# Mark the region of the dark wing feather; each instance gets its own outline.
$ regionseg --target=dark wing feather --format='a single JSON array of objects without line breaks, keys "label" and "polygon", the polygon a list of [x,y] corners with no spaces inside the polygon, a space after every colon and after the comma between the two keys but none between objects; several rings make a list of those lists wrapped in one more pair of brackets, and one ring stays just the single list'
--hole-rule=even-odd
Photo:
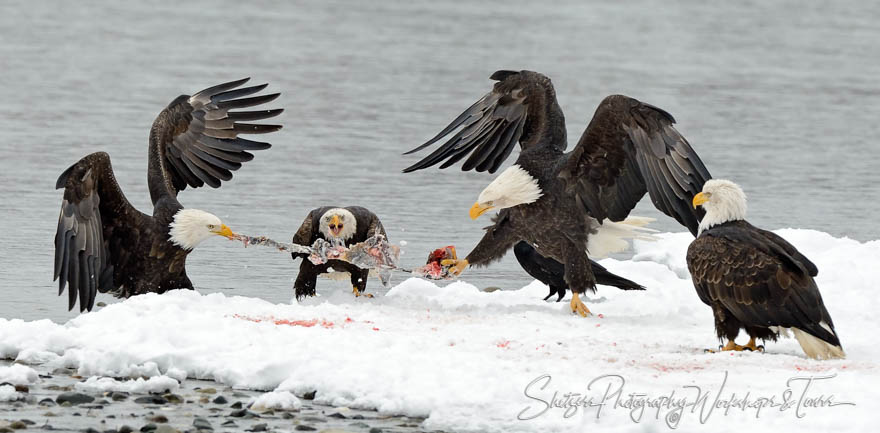
[{"label": "dark wing feather", "polygon": [[358,225],[356,237],[356,241],[360,242],[378,234],[383,235],[387,241],[387,234],[378,216],[368,209],[360,206],[350,206],[344,208],[355,216]]},{"label": "dark wing feather", "polygon": [[558,174],[566,181],[567,191],[575,193],[590,215],[600,220],[608,218],[614,221],[624,220],[647,191],[656,208],[685,226],[696,236],[703,209],[694,210],[691,205],[692,197],[702,190],[702,186],[711,176],[703,163],[687,141],[673,126],[675,120],[670,114],[656,107],[622,95],[613,95],[604,99],[574,150],[568,154]]},{"label": "dark wing feather", "polygon": [[[314,214],[320,209],[315,209],[308,214],[303,222],[292,238],[292,243],[305,246],[311,246],[316,239],[317,227],[314,225],[318,216]],[[305,259],[306,254],[291,253],[292,257],[294,260],[301,257]]]},{"label": "dark wing feather", "polygon": [[55,239],[54,279],[59,282],[59,296],[68,286],[69,300],[69,309],[73,309],[78,297],[81,311],[92,309],[97,292],[114,291],[121,283],[114,280],[114,270],[123,268],[130,254],[124,250],[137,244],[139,229],[148,225],[150,217],[138,211],[129,203],[120,189],[113,174],[109,157],[106,153],[98,152],[85,157],[63,172],[55,184],[57,189],[63,188],[64,192]]},{"label": "dark wing feather", "polygon": [[279,93],[250,97],[245,97],[263,91],[268,84],[245,87],[239,87],[249,80],[245,78],[205,89],[191,96],[183,95],[174,100],[155,120],[151,134],[151,144],[150,188],[154,203],[165,189],[174,194],[188,186],[196,188],[206,184],[215,188],[232,178],[232,171],[238,170],[243,162],[250,161],[254,156],[248,151],[268,149],[271,144],[240,138],[239,134],[260,134],[278,131],[282,126],[276,125],[244,123],[272,118],[282,113],[283,109],[277,109],[233,112],[229,110],[261,105],[272,101],[278,97]]},{"label": "dark wing feather", "polygon": [[[688,250],[687,257],[688,267],[699,296],[704,303],[719,302],[746,326],[768,326],[795,327],[836,346],[840,345],[832,320],[825,307],[815,281],[810,274],[816,266],[801,261],[802,255],[786,252],[787,247],[796,252],[795,248],[777,236],[756,228],[744,222],[710,229],[693,241]],[[831,332],[821,326],[820,322],[826,322]]]},{"label": "dark wing feather", "polygon": [[462,167],[463,171],[473,170],[494,173],[512,152],[518,141],[524,149],[544,139],[563,148],[565,144],[564,118],[555,98],[555,93],[551,81],[543,75],[528,71],[497,71],[490,78],[498,81],[492,90],[462,113],[438,134],[423,144],[404,154],[417,152],[435,143],[460,128],[452,137],[426,157],[402,171],[409,172],[429,167],[443,162],[440,168],[447,168],[468,156]]}]

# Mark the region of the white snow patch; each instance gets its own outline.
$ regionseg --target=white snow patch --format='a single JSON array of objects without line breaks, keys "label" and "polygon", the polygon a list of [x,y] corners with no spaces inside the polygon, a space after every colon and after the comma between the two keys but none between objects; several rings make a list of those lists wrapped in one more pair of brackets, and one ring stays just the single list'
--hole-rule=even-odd
[{"label": "white snow patch", "polygon": [[261,395],[250,400],[251,406],[250,408],[255,411],[278,410],[297,410],[302,406],[302,402],[295,395],[288,391],[273,391]]},{"label": "white snow patch", "polygon": [[37,371],[32,368],[19,364],[13,364],[9,366],[0,366],[0,383],[6,383],[14,385],[27,385],[37,382],[39,378]]},{"label": "white snow patch", "polygon": [[[880,298],[876,293],[880,272],[880,241],[860,242],[813,231],[788,229],[777,231],[819,266],[817,282],[848,357],[843,360],[819,361],[807,359],[794,338],[766,343],[766,353],[705,354],[702,349],[717,346],[711,310],[698,299],[687,272],[684,253],[692,237],[687,233],[661,234],[658,242],[635,242],[635,260],[602,259],[601,265],[646,287],[646,291],[624,291],[605,287],[583,298],[595,315],[585,319],[571,315],[568,303],[543,302],[548,289],[537,281],[519,290],[486,293],[462,280],[442,287],[428,281],[408,279],[390,290],[387,296],[362,302],[348,294],[330,295],[290,305],[216,293],[208,295],[186,290],[137,296],[58,325],[46,320],[30,322],[0,319],[0,357],[42,362],[44,368],[73,367],[83,376],[167,376],[211,379],[233,387],[300,394],[316,389],[317,402],[427,418],[423,429],[465,432],[538,432],[611,430],[625,432],[668,431],[667,421],[679,415],[681,431],[859,431],[872,423],[877,410],[876,389],[880,352],[874,334]],[[716,409],[702,421],[700,406],[678,413],[669,406],[632,411],[632,394],[644,394],[658,402],[674,393],[674,398],[696,399],[698,390],[708,397],[704,419],[717,395],[722,403],[735,394],[737,398],[794,398],[786,408]],[[791,378],[833,376],[813,382],[805,395],[856,404],[819,407],[797,406],[805,383]],[[574,394],[591,397],[605,406],[572,406]],[[543,410],[556,391],[557,403],[570,407]],[[549,383],[539,382],[526,394],[526,387],[542,375],[551,375]],[[603,400],[607,387],[622,386],[620,393]],[[517,420],[539,413],[533,420]]]},{"label": "white snow patch", "polygon": [[2,385],[0,388],[0,402],[6,402],[19,400],[22,396],[22,394],[16,391],[14,386],[10,385]]},{"label": "white snow patch", "polygon": [[111,391],[138,394],[174,392],[179,388],[179,382],[171,377],[165,376],[157,376],[144,380],[144,378],[139,378],[132,380],[119,381],[113,378],[92,376],[84,382],[80,382],[75,384],[76,391],[85,392],[106,392]]}]

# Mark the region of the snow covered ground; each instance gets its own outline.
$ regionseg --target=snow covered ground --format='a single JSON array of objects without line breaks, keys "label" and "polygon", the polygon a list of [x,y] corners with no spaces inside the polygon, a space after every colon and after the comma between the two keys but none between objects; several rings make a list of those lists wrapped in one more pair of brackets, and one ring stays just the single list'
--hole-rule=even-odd
[{"label": "snow covered ground", "polygon": [[[518,290],[484,293],[464,280],[443,287],[414,278],[398,284],[384,298],[364,299],[337,292],[296,304],[273,304],[260,299],[181,291],[160,295],[139,296],[78,317],[61,326],[47,320],[29,322],[0,319],[0,356],[46,368],[73,367],[83,376],[126,377],[164,377],[127,386],[108,379],[91,379],[84,388],[146,390],[179,378],[207,378],[237,387],[275,391],[261,405],[295,407],[299,402],[294,396],[316,389],[318,402],[428,418],[423,427],[451,431],[586,431],[598,428],[632,431],[700,430],[727,431],[772,431],[794,426],[803,431],[865,431],[877,410],[878,372],[875,313],[880,310],[876,281],[880,280],[880,241],[863,243],[809,230],[778,230],[819,266],[818,283],[848,355],[847,360],[817,361],[806,359],[794,339],[767,344],[766,353],[705,354],[702,349],[717,346],[710,309],[699,302],[689,279],[684,259],[689,233],[663,234],[660,242],[638,242],[633,261],[602,260],[607,269],[647,286],[644,292],[626,292],[602,286],[586,303],[596,315],[585,319],[571,315],[567,303],[541,302],[548,290],[537,281]],[[32,380],[34,375],[22,368],[7,375]]]}]

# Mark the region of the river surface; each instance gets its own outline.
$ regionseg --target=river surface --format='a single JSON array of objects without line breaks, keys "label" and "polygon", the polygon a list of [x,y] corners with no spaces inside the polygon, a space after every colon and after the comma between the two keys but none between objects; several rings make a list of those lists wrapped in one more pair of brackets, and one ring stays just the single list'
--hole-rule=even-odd
[{"label": "river surface", "polygon": [[[381,217],[392,241],[406,241],[404,264],[421,265],[430,249],[454,244],[465,254],[478,241],[488,220],[470,221],[467,211],[492,175],[433,169],[403,175],[400,170],[419,158],[400,154],[426,140],[492,87],[487,77],[497,69],[530,69],[552,77],[572,141],[577,139],[603,96],[619,92],[667,109],[714,175],[739,182],[749,195],[750,221],[764,228],[811,228],[864,241],[880,238],[874,218],[880,211],[880,25],[880,1],[827,2],[661,2],[523,1],[448,3],[422,0],[377,2],[198,2],[4,1],[0,7],[0,95],[0,212],[3,246],[0,250],[0,317],[63,321],[72,317],[52,280],[53,239],[62,192],[52,189],[58,174],[79,158],[99,149],[110,153],[118,181],[130,201],[142,211],[151,212],[145,179],[148,130],[156,114],[177,95],[249,75],[283,94],[273,105],[287,109],[278,119],[285,129],[266,137],[275,147],[260,153],[220,189],[185,190],[179,197],[184,206],[211,211],[238,232],[288,240],[310,209],[329,204],[367,206]],[[297,266],[286,255],[216,239],[205,242],[188,258],[187,272],[200,291],[259,297],[281,303],[290,302]],[[463,279],[480,287],[519,288],[531,281],[511,255],[488,268],[468,270]],[[658,217],[653,227],[662,231],[683,231],[674,221],[659,214],[645,198],[634,214]],[[346,283],[322,280],[317,291],[350,290]],[[382,292],[377,280],[368,290]]]}]

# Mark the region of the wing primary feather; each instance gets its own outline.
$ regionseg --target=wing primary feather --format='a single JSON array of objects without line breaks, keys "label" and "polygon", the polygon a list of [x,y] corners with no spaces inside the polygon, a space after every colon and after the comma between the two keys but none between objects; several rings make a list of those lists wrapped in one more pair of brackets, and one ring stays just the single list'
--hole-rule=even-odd
[{"label": "wing primary feather", "polygon": [[197,166],[193,161],[188,158],[182,158],[181,160],[194,175],[198,177],[201,181],[210,186],[214,188],[219,188],[220,182],[217,178],[213,177]]},{"label": "wing primary feather", "polygon": [[[513,141],[513,146],[515,146],[516,139],[515,139],[517,131],[525,120],[524,118],[514,123],[507,123],[501,133],[497,134],[497,141],[494,142],[492,146],[492,152],[475,168],[479,172],[483,172],[496,165],[498,159],[511,145],[511,141]],[[502,160],[506,158],[506,154]]]},{"label": "wing primary feather", "polygon": [[447,159],[439,168],[444,169],[449,167],[457,162],[467,156],[475,145],[470,145],[472,146],[465,147],[451,151]]},{"label": "wing primary feather", "polygon": [[236,121],[248,121],[261,120],[275,117],[283,113],[284,109],[270,109],[268,110],[251,111],[231,112],[227,112],[227,118]]},{"label": "wing primary feather", "polygon": [[279,130],[283,127],[280,125],[260,124],[256,124],[240,123],[236,122],[234,125],[233,130],[238,133],[251,134],[261,134],[274,132]]},{"label": "wing primary feather", "polygon": [[521,136],[526,122],[526,117],[522,117],[517,126],[514,135],[512,136],[502,152],[496,157],[494,162],[491,167],[488,168],[488,172],[494,174],[512,152],[516,146],[516,143]]},{"label": "wing primary feather", "polygon": [[279,97],[280,93],[271,94],[232,100],[215,103],[219,109],[227,109],[245,108],[264,104],[272,101]]},{"label": "wing primary feather", "polygon": [[234,139],[220,139],[203,135],[196,140],[209,147],[221,150],[235,152],[245,150],[263,150],[271,148],[271,144],[263,142],[254,141],[238,137]]},{"label": "wing primary feather", "polygon": [[211,101],[216,103],[239,98],[253,94],[265,89],[268,85],[268,83],[264,83],[259,85],[241,88],[222,92],[223,93],[217,93],[211,96]]},{"label": "wing primary feather", "polygon": [[178,173],[184,178],[186,183],[194,187],[200,187],[204,185],[204,184],[188,167],[180,157],[180,155],[166,158],[176,169],[174,172]]},{"label": "wing primary feather", "polygon": [[[185,160],[190,162],[205,172],[213,179],[217,179],[225,181],[231,180],[232,175],[228,170],[213,166],[193,153],[190,149],[187,149],[185,153],[187,158]],[[218,186],[219,188],[219,181]]]},{"label": "wing primary feather", "polygon": [[191,98],[202,102],[207,103],[212,95],[230,90],[240,86],[250,80],[250,77],[246,77],[241,79],[220,84],[209,87],[194,94]]},{"label": "wing primary feather", "polygon": [[190,149],[196,156],[215,166],[231,171],[235,171],[241,167],[241,163],[226,160],[213,155],[212,153],[221,151],[207,147],[196,142]]},{"label": "wing primary feather", "polygon": [[[80,312],[84,312],[88,301],[89,281],[89,269],[88,258],[84,252],[80,251],[78,259],[80,272],[80,279],[77,292],[80,300]],[[76,294],[74,294],[73,299],[76,300]]]},{"label": "wing primary feather", "polygon": [[247,162],[253,159],[254,155],[244,151],[231,152],[210,147],[198,141],[193,143],[193,147],[231,163],[238,163]]},{"label": "wing primary feather", "polygon": [[491,92],[487,94],[464,111],[455,119],[436,135],[426,142],[415,148],[404,153],[406,155],[417,152],[433,144],[463,124],[470,117],[475,113],[474,109],[480,106],[491,96]]},{"label": "wing primary feather", "polygon": [[499,141],[500,135],[495,133],[503,126],[504,121],[500,120],[494,121],[494,125],[490,127],[482,134],[474,140],[474,145],[476,148],[471,154],[470,158],[462,165],[462,170],[466,171],[470,170],[479,165],[492,154],[493,147],[492,146]]}]

